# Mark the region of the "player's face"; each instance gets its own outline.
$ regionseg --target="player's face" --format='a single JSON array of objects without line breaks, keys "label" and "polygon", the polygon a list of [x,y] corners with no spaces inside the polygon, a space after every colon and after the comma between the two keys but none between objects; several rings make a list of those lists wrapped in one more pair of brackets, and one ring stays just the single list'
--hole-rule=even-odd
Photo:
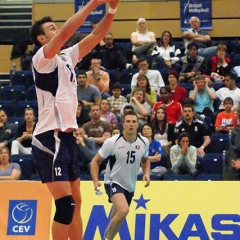
[{"label": "player's face", "polygon": [[136,116],[134,115],[128,115],[126,116],[125,116],[123,124],[124,131],[129,134],[136,134],[137,132],[138,124],[138,120]]},{"label": "player's face", "polygon": [[7,119],[7,116],[4,111],[0,111],[0,123],[5,123]]},{"label": "player's face", "polygon": [[54,37],[59,33],[59,29],[58,28],[55,24],[51,22],[47,22],[42,25],[42,28],[45,34],[44,35],[40,35],[40,38],[42,45],[47,43]]},{"label": "player's face", "polygon": [[151,127],[147,126],[144,126],[142,130],[142,135],[146,137],[152,137],[152,131]]},{"label": "player's face", "polygon": [[25,111],[25,113],[24,118],[26,122],[30,121],[34,121],[34,117],[33,110],[29,110],[31,109]]},{"label": "player's face", "polygon": [[189,120],[193,119],[194,113],[194,112],[191,107],[185,107],[183,110],[183,114],[182,114],[185,120]]}]

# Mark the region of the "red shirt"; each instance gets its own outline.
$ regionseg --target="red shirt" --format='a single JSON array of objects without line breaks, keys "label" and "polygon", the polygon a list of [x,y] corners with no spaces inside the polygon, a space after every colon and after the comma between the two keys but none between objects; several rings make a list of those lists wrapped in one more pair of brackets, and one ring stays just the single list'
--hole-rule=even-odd
[{"label": "red shirt", "polygon": [[[182,105],[183,104],[183,100],[188,97],[188,93],[186,89],[181,86],[177,85],[177,86],[174,92],[171,91],[171,100],[176,101],[174,102],[178,102]],[[170,87],[171,86],[168,86],[170,90],[171,90]]]},{"label": "red shirt", "polygon": [[[178,120],[182,113],[182,108],[180,103],[173,101],[170,102],[170,103],[166,105],[167,121],[175,125],[178,121]],[[155,104],[153,108],[153,112],[156,113],[157,108],[163,104],[166,104],[162,101],[160,101]]]}]

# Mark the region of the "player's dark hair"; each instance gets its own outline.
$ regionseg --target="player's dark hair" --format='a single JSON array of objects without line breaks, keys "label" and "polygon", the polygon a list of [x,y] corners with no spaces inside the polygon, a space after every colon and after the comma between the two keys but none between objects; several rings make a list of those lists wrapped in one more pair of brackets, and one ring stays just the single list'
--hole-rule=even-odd
[{"label": "player's dark hair", "polygon": [[136,116],[137,118],[137,122],[138,120],[138,116],[135,112],[131,111],[129,112],[127,112],[124,116],[124,122],[126,117],[126,116],[130,115],[131,116]]},{"label": "player's dark hair", "polygon": [[33,44],[37,45],[36,46],[40,47],[42,46],[40,42],[37,39],[38,36],[41,35],[45,35],[45,33],[42,27],[43,24],[48,22],[52,22],[52,18],[48,16],[47,17],[43,17],[43,18],[35,22],[32,26],[30,30],[30,36],[32,40]]}]

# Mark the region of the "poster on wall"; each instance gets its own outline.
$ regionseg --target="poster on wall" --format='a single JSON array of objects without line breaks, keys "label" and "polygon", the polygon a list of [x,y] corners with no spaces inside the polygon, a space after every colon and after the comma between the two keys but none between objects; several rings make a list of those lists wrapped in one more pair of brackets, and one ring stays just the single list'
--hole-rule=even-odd
[{"label": "poster on wall", "polygon": [[[91,13],[87,18],[85,22],[83,24],[78,30],[79,32],[84,33],[90,33],[92,31],[91,24],[91,23],[95,21],[99,21],[104,17],[106,10],[106,5],[104,4],[98,7],[93,11]],[[75,12],[79,11],[82,8],[88,3],[88,0],[75,0]]]},{"label": "poster on wall", "polygon": [[190,28],[189,21],[189,19],[193,16],[195,16],[199,18],[201,23],[201,29],[210,30],[212,29],[212,0],[180,0],[180,12],[181,26],[181,30],[185,30],[189,28]]}]

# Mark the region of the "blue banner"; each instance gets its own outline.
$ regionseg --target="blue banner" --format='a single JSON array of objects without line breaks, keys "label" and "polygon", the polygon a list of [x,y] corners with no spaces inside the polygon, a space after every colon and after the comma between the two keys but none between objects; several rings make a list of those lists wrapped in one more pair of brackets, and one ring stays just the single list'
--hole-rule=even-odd
[{"label": "blue banner", "polygon": [[190,28],[189,19],[193,16],[195,16],[199,18],[201,23],[201,29],[210,30],[212,29],[212,0],[180,0],[180,12],[181,26],[181,30],[185,30]]},{"label": "blue banner", "polygon": [[[90,33],[92,31],[91,24],[94,21],[99,21],[104,17],[106,10],[106,5],[104,4],[98,7],[88,16],[86,20],[83,24],[78,30],[79,32],[84,33]],[[79,11],[82,8],[87,4],[88,0],[75,0],[75,12]]]}]

